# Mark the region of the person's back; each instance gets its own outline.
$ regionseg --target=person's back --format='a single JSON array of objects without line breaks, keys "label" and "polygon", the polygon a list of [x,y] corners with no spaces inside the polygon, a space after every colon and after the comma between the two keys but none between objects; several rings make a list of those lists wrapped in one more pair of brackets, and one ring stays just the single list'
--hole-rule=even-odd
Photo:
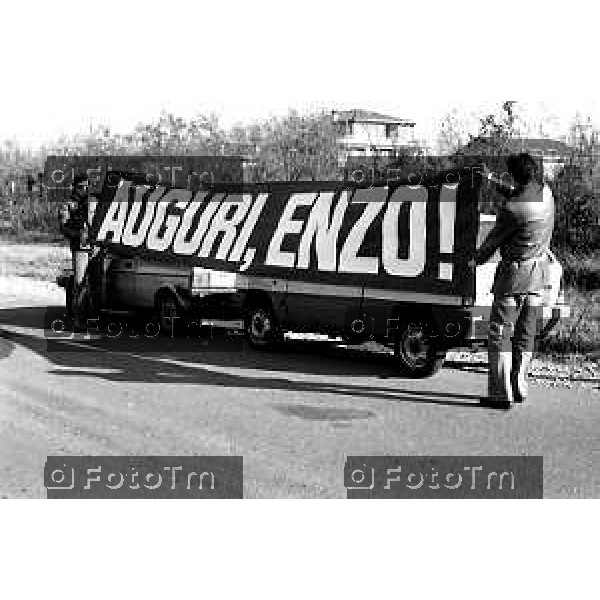
[{"label": "person's back", "polygon": [[496,226],[484,241],[476,255],[475,264],[481,264],[486,261],[499,249],[502,259],[497,267],[493,286],[494,300],[491,311],[488,344],[489,365],[488,390],[489,398],[482,399],[482,403],[490,406],[506,408],[511,406],[513,402],[523,402],[527,395],[526,378],[534,347],[538,312],[543,300],[542,291],[550,282],[547,256],[554,226],[554,201],[550,188],[541,184],[538,176],[539,170],[535,161],[529,154],[522,154],[508,157],[508,171],[514,183],[508,192],[504,183],[496,181],[502,194],[509,196],[498,213]]},{"label": "person's back", "polygon": [[503,240],[499,247],[501,257],[501,261],[497,268],[493,290],[495,294],[503,295],[536,292],[542,290],[548,283],[548,272],[546,259],[552,236],[554,224],[554,201],[550,187],[531,181],[506,203],[498,215],[498,225],[505,233]]},{"label": "person's back", "polygon": [[545,256],[549,248],[554,224],[554,202],[551,190],[547,185],[542,186],[535,182],[530,182],[519,195],[507,202],[506,209],[514,221],[515,232],[500,249],[502,259],[510,261],[522,261]]}]

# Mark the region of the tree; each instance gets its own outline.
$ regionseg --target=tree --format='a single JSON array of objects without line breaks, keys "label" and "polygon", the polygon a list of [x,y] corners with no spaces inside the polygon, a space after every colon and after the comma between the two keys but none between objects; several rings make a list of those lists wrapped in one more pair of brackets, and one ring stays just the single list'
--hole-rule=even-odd
[{"label": "tree", "polygon": [[248,158],[252,161],[257,180],[296,181],[301,179],[318,180],[338,179],[340,174],[338,136],[332,116],[323,112],[301,115],[295,111],[290,111],[284,118],[272,118],[250,129],[246,138],[246,149],[250,151]]},{"label": "tree", "polygon": [[552,184],[556,205],[555,243],[584,256],[600,247],[600,132],[593,127],[590,119],[585,120],[578,114],[570,129],[569,141],[573,151],[565,167]]},{"label": "tree", "polygon": [[438,151],[440,155],[451,155],[455,153],[464,145],[469,141],[470,137],[469,131],[471,126],[467,117],[455,109],[443,117],[439,124],[439,130],[437,138]]},{"label": "tree", "polygon": [[498,146],[503,147],[514,137],[518,134],[514,109],[515,101],[505,101],[502,105],[502,112],[500,116],[494,114],[490,114],[480,119],[480,129],[477,137],[482,138],[487,138],[493,140]]},{"label": "tree", "polygon": [[131,135],[125,137],[129,149],[137,153],[162,155],[175,154],[196,154],[219,155],[224,154],[225,133],[219,125],[218,118],[214,115],[198,115],[188,121],[171,113],[163,111],[158,119],[150,123],[144,124],[138,124]]}]

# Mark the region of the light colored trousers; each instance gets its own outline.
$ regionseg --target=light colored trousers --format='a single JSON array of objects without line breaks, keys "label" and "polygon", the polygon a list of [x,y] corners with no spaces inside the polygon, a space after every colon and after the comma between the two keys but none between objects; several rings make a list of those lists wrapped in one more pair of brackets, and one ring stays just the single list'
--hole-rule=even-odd
[{"label": "light colored trousers", "polygon": [[72,250],[72,257],[74,276],[73,296],[72,305],[76,326],[81,327],[84,321],[85,315],[85,302],[88,292],[83,286],[83,284],[90,260],[91,253],[89,249]]},{"label": "light colored trousers", "polygon": [[534,349],[538,322],[543,301],[541,291],[521,294],[509,295],[497,295],[494,299],[491,312],[488,345],[489,371],[488,384],[488,393],[490,401],[506,401],[523,400],[527,395],[527,375]]}]

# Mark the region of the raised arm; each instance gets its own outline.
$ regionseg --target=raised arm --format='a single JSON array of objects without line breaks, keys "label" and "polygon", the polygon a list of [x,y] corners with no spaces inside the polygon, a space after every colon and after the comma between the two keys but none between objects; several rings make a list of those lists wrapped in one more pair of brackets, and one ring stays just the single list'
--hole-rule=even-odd
[{"label": "raised arm", "polygon": [[475,263],[479,265],[483,264],[489,260],[502,245],[512,234],[515,230],[516,224],[511,214],[506,210],[500,210],[497,219],[495,227],[490,232],[475,255]]}]

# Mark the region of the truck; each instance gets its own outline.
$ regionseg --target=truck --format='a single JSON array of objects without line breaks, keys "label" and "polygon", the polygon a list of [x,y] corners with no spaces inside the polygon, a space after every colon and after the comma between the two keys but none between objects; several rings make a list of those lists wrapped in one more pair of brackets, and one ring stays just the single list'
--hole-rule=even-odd
[{"label": "truck", "polygon": [[[485,343],[492,300],[491,288],[498,257],[474,269],[469,262],[494,223],[496,217],[480,213],[478,200],[482,182],[470,169],[438,173],[425,184],[403,179],[374,185],[325,182],[214,185],[201,190],[147,184],[130,174],[120,173],[113,189],[102,188],[92,199],[90,214],[90,238],[96,254],[85,280],[96,298],[94,308],[99,315],[146,314],[155,317],[162,332],[179,333],[208,319],[213,323],[235,321],[242,327],[249,345],[257,350],[277,347],[289,332],[325,334],[352,345],[373,341],[393,349],[400,374],[411,377],[428,377],[440,370],[448,350]],[[551,283],[538,322],[538,335],[545,336],[560,319],[570,315],[562,291],[562,266],[550,252]],[[64,272],[58,285],[72,286],[72,275]]]}]

